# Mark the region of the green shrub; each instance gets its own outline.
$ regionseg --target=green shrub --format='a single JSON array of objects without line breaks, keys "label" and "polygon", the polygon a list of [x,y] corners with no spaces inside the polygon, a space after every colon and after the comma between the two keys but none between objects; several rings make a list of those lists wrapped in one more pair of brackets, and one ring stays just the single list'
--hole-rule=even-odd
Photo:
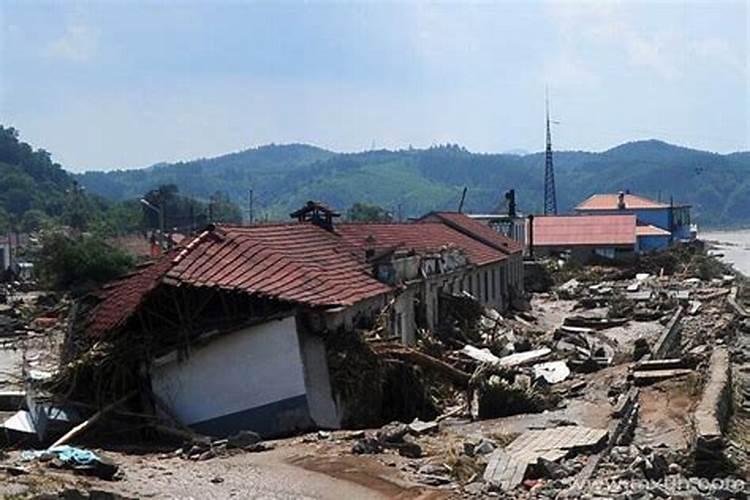
[{"label": "green shrub", "polygon": [[56,289],[65,289],[95,286],[111,280],[129,271],[134,266],[134,259],[120,249],[110,246],[99,237],[90,235],[83,235],[77,238],[70,237],[60,232],[55,232],[43,235],[41,248],[36,259],[36,268],[39,276],[46,286]]}]

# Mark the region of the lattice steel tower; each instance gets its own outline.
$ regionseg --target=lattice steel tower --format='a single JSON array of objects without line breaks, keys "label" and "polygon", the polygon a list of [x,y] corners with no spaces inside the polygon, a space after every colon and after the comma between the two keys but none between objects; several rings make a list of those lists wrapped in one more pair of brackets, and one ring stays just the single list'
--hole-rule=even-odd
[{"label": "lattice steel tower", "polygon": [[549,104],[548,96],[545,96],[546,112],[546,141],[545,164],[544,200],[544,215],[557,215],[556,189],[555,186],[553,160],[550,123]]}]

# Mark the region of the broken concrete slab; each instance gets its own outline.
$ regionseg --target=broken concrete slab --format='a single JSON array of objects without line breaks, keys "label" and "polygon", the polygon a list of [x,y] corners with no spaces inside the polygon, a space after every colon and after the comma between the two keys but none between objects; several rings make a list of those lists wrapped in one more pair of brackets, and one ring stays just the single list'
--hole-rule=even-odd
[{"label": "broken concrete slab", "polygon": [[595,450],[607,444],[608,430],[577,426],[567,426],[537,430],[529,430],[520,436],[504,449],[495,450],[490,456],[488,464],[483,476],[485,481],[489,483],[491,487],[505,490],[512,489],[523,481],[529,466],[536,463],[540,458],[553,462],[557,461],[570,454]]},{"label": "broken concrete slab", "polygon": [[633,381],[637,386],[641,386],[673,378],[684,376],[693,373],[692,369],[678,368],[676,369],[663,369],[661,370],[657,369],[642,371],[637,371],[632,374]]},{"label": "broken concrete slab", "polygon": [[683,358],[670,358],[666,359],[654,359],[641,361],[635,364],[634,371],[666,370],[670,369],[685,368],[685,364]]},{"label": "broken concrete slab", "polygon": [[555,384],[563,381],[569,377],[571,372],[565,361],[553,361],[549,362],[537,364],[533,366],[534,376],[537,379],[541,378],[550,384]]},{"label": "broken concrete slab", "polygon": [[459,352],[473,359],[482,363],[496,364],[500,362],[500,358],[491,353],[489,349],[485,348],[480,349],[473,346],[466,344]]},{"label": "broken concrete slab", "polygon": [[511,367],[523,365],[545,357],[551,353],[551,349],[545,347],[544,348],[517,353],[500,358],[500,359],[498,364],[503,367]]},{"label": "broken concrete slab", "polygon": [[695,449],[696,455],[707,454],[713,454],[723,447],[723,431],[728,415],[731,395],[729,353],[725,347],[716,347],[711,355],[708,372],[708,379],[704,387],[703,394],[694,414],[695,434]]},{"label": "broken concrete slab", "polygon": [[408,424],[409,432],[413,435],[417,436],[432,432],[436,432],[439,428],[439,423],[436,421],[424,422],[415,417],[415,420]]},{"label": "broken concrete slab", "polygon": [[654,346],[650,359],[662,359],[674,352],[679,348],[681,340],[681,332],[680,323],[684,310],[683,306],[679,306],[672,317],[664,328],[658,340]]}]

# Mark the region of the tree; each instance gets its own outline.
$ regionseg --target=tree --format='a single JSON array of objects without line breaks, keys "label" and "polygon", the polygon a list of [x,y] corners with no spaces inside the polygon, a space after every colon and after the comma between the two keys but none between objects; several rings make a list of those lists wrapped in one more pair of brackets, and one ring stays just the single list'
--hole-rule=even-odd
[{"label": "tree", "polygon": [[123,251],[107,244],[100,237],[91,235],[83,235],[79,238],[72,238],[60,232],[51,232],[43,235],[41,248],[35,258],[37,272],[46,285],[55,289],[86,288],[102,284],[128,272],[134,266],[134,259]]},{"label": "tree", "polygon": [[353,204],[347,212],[347,219],[351,221],[360,222],[388,222],[392,221],[392,215],[384,209],[378,205],[357,202]]},{"label": "tree", "polygon": [[24,213],[21,219],[20,230],[26,233],[35,232],[43,228],[49,221],[49,217],[42,211],[38,209],[30,209]]}]

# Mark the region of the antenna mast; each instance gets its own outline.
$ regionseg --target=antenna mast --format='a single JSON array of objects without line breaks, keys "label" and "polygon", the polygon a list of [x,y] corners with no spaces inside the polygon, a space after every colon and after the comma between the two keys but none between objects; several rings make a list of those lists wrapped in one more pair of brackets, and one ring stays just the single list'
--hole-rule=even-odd
[{"label": "antenna mast", "polygon": [[556,215],[557,211],[556,192],[554,174],[553,160],[551,136],[550,123],[549,100],[547,91],[545,89],[546,119],[546,140],[545,163],[544,199],[544,215]]}]

